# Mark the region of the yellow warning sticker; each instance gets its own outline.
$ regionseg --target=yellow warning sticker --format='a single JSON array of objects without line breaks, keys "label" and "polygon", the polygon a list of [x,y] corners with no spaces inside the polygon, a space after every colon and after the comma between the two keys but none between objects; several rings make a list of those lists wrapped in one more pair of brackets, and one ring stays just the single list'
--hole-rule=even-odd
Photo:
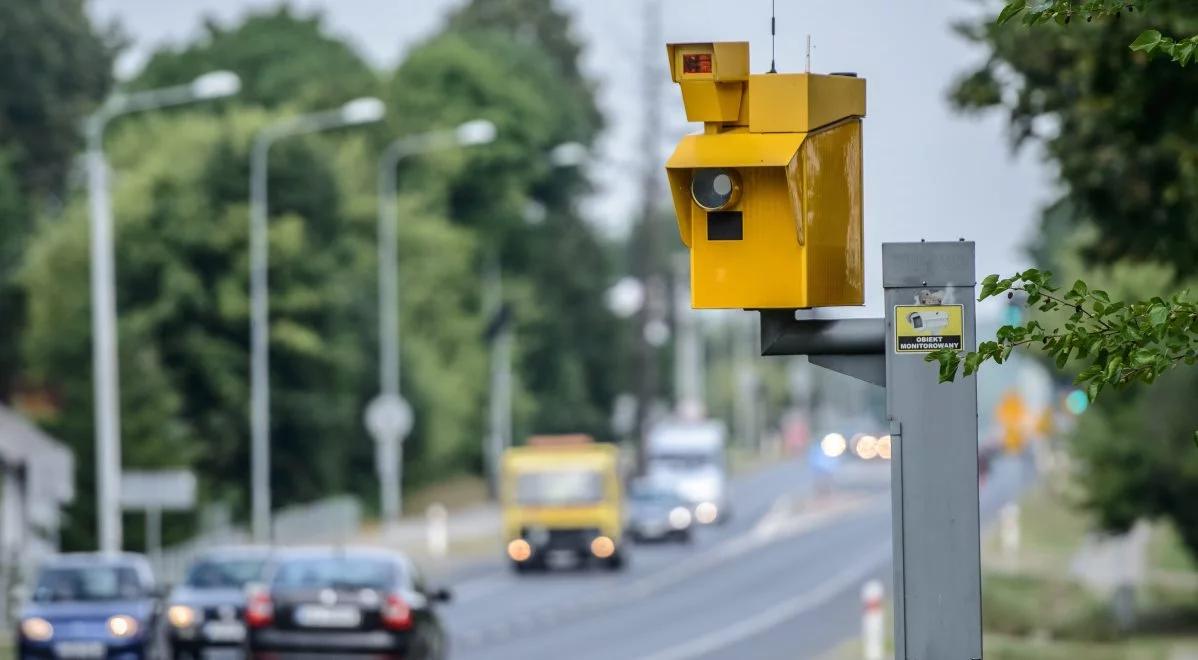
[{"label": "yellow warning sticker", "polygon": [[941,349],[949,349],[960,350],[963,345],[963,305],[896,305],[894,314],[895,342],[895,352],[929,352]]}]

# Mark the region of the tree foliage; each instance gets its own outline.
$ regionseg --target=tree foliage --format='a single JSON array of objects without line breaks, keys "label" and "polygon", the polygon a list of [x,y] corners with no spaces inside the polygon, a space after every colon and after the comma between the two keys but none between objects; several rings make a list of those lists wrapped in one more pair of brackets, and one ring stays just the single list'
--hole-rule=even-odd
[{"label": "tree foliage", "polygon": [[[1052,22],[1067,25],[1075,18],[1083,18],[1090,23],[1094,18],[1119,20],[1125,12],[1132,15],[1137,9],[1142,11],[1150,5],[1153,0],[1031,0],[1010,0],[998,16],[997,23],[1002,24],[1021,16],[1023,22],[1030,25]],[[1198,35],[1188,36],[1178,39],[1166,36],[1156,29],[1145,29],[1128,47],[1133,51],[1142,51],[1149,55],[1161,54],[1170,56],[1173,62],[1177,62],[1184,67],[1194,58],[1198,42]]]},{"label": "tree foliage", "polygon": [[1198,261],[1192,257],[1198,242],[1198,126],[1190,99],[1198,98],[1198,78],[1188,69],[1140,55],[1127,56],[1122,47],[1150,24],[1167,31],[1198,31],[1198,13],[1188,1],[1155,0],[1150,18],[1140,11],[1117,20],[1068,27],[999,25],[989,20],[958,27],[966,37],[986,47],[991,55],[981,66],[965,75],[953,90],[953,102],[965,111],[999,109],[1007,116],[1015,145],[1033,141],[1043,145],[1046,157],[1054,163],[1062,193],[1058,212],[1068,213],[1070,224],[1093,224],[1096,228],[1083,252],[1094,265],[1126,259],[1167,263],[1182,279],[1198,272]]},{"label": "tree foliage", "polygon": [[[925,359],[940,362],[940,381],[952,381],[961,366],[966,376],[974,373],[986,361],[1004,362],[1016,348],[1027,347],[1042,350],[1058,369],[1065,369],[1072,361],[1085,363],[1073,382],[1083,387],[1092,402],[1106,386],[1125,386],[1137,382],[1150,384],[1178,365],[1193,366],[1198,360],[1198,307],[1184,290],[1167,298],[1157,296],[1142,302],[1113,301],[1105,290],[1091,288],[1079,278],[1067,292],[1053,285],[1051,272],[1029,269],[1008,278],[991,275],[983,280],[979,301],[1004,294],[1010,298],[1017,292],[1026,295],[1026,304],[1042,313],[1062,311],[1067,315],[1063,325],[1033,319],[1022,325],[1007,325],[999,328],[995,340],[982,342],[977,350],[963,354],[950,348],[932,352]],[[1193,438],[1198,443],[1198,430]]]},{"label": "tree foliage", "polygon": [[145,89],[178,84],[215,70],[231,70],[241,77],[243,86],[240,98],[243,102],[272,108],[284,105],[305,110],[317,110],[335,107],[353,98],[376,93],[378,77],[349,44],[326,33],[323,17],[319,14],[303,15],[284,2],[272,12],[250,14],[233,27],[225,27],[212,20],[205,21],[202,34],[196,41],[177,48],[166,48],[154,53],[133,84],[134,88]]},{"label": "tree foliage", "polygon": [[[248,149],[254,135],[267,124],[300,111],[325,108],[384,88],[390,112],[386,127],[282,140],[270,152],[270,222],[272,477],[275,507],[348,491],[375,502],[373,446],[362,425],[362,409],[378,391],[376,165],[381,145],[399,135],[445,128],[483,115],[501,128],[496,144],[411,158],[399,169],[402,389],[416,411],[416,425],[405,447],[406,484],[417,485],[480,466],[487,381],[487,359],[480,291],[484,263],[501,260],[509,302],[515,307],[520,427],[529,431],[581,430],[603,436],[619,373],[612,364],[616,323],[598,302],[610,276],[604,247],[578,213],[576,199],[589,188],[578,169],[550,167],[547,152],[564,141],[593,141],[600,124],[590,85],[576,68],[578,46],[569,37],[565,15],[541,0],[516,3],[492,16],[493,2],[466,3],[443,32],[414,49],[386,85],[344,42],[327,34],[321,17],[300,15],[285,5],[226,27],[208,23],[198,40],[160,50],[129,88],[142,89],[184,83],[212,69],[230,69],[242,75],[244,93],[228,102],[125,117],[108,133],[116,229],[122,430],[125,464],[131,467],[191,467],[200,474],[203,501],[223,501],[239,512],[248,510]],[[91,465],[93,440],[87,218],[84,191],[64,184],[66,203],[15,231],[26,245],[13,268],[30,322],[18,342],[24,362],[20,379],[60,405],[42,423],[74,449],[81,465]],[[94,474],[82,469],[65,546],[84,549],[92,544]],[[6,229],[25,200],[0,147],[0,221]],[[129,525],[130,546],[138,547],[140,525]]]},{"label": "tree foliage", "polygon": [[25,192],[39,195],[60,193],[70,164],[81,143],[81,122],[105,97],[112,83],[111,72],[115,39],[96,30],[86,17],[83,0],[8,0],[0,3],[0,147],[7,151],[11,166]]},{"label": "tree foliage", "polygon": [[[1083,502],[1105,528],[1122,532],[1142,517],[1164,517],[1176,525],[1191,552],[1198,557],[1198,521],[1191,503],[1198,494],[1198,457],[1194,400],[1198,383],[1193,364],[1198,353],[1198,309],[1186,291],[1198,274],[1198,131],[1191,99],[1198,93],[1198,81],[1187,69],[1151,55],[1164,51],[1183,64],[1193,57],[1158,35],[1191,35],[1198,32],[1198,14],[1191,3],[1175,0],[1116,2],[1010,2],[999,20],[959,26],[960,33],[990,50],[985,64],[962,77],[953,92],[953,101],[965,111],[999,108],[1008,115],[1014,143],[1038,142],[1054,168],[1062,193],[1044,209],[1034,256],[1043,267],[1004,278],[994,275],[983,279],[981,299],[1011,294],[1032,313],[1025,324],[1002,326],[996,337],[969,353],[939,352],[928,358],[939,362],[943,380],[974,371],[987,361],[1002,362],[1019,346],[1034,349],[1100,401],[1086,411],[1069,441],[1084,491]],[[1057,287],[1048,268],[1063,273],[1061,281],[1077,280],[1071,288]],[[1013,26],[1009,20],[1021,15],[1028,27]],[[1151,390],[1126,386],[1136,383],[1157,383]],[[1088,15],[1095,13],[1093,22],[1070,20]]]},{"label": "tree foliage", "polygon": [[392,113],[392,133],[407,134],[485,116],[499,126],[497,143],[430,163],[413,163],[401,169],[400,180],[407,190],[423,190],[451,219],[477,232],[485,259],[502,263],[505,287],[515,311],[518,360],[518,433],[584,431],[605,438],[609,408],[619,383],[620,370],[612,366],[618,335],[616,321],[600,302],[612,272],[604,248],[576,208],[576,199],[588,186],[577,168],[554,168],[547,155],[555,146],[568,142],[591,143],[601,126],[590,88],[577,69],[577,46],[555,31],[549,44],[540,44],[540,32],[527,24],[562,25],[566,19],[544,0],[530,2],[469,4],[450,20],[447,32],[412,50],[391,81],[387,97]]}]

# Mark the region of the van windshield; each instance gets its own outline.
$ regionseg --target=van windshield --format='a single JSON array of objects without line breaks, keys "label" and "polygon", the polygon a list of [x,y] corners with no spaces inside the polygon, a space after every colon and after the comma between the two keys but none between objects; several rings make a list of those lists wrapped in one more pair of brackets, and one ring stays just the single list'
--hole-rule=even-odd
[{"label": "van windshield", "polygon": [[559,506],[592,504],[599,503],[603,498],[603,476],[596,470],[561,470],[524,473],[517,477],[516,490],[516,500],[518,504],[530,506]]},{"label": "van windshield", "polygon": [[673,453],[661,453],[653,455],[650,462],[655,466],[674,471],[693,471],[717,465],[714,454],[693,452],[675,452]]}]

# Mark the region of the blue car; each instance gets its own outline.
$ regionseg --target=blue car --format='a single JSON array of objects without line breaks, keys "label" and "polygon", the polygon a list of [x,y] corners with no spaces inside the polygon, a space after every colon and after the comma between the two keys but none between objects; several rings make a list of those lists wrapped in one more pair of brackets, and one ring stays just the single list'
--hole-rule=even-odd
[{"label": "blue car", "polygon": [[22,608],[17,634],[19,658],[23,660],[102,658],[106,660],[145,660],[161,657],[164,637],[160,619],[160,606],[149,564],[143,556],[134,554],[66,554],[50,558],[40,567],[30,599]]}]

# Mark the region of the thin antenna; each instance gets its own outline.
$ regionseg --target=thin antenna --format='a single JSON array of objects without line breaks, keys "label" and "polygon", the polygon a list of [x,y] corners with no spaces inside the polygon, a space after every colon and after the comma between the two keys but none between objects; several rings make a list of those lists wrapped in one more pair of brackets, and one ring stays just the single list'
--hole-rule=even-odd
[{"label": "thin antenna", "polygon": [[809,33],[806,37],[806,73],[810,74],[811,70],[811,65],[812,43],[811,35]]},{"label": "thin antenna", "polygon": [[775,46],[776,44],[776,0],[771,0],[771,67],[769,73],[777,73],[776,68]]}]

